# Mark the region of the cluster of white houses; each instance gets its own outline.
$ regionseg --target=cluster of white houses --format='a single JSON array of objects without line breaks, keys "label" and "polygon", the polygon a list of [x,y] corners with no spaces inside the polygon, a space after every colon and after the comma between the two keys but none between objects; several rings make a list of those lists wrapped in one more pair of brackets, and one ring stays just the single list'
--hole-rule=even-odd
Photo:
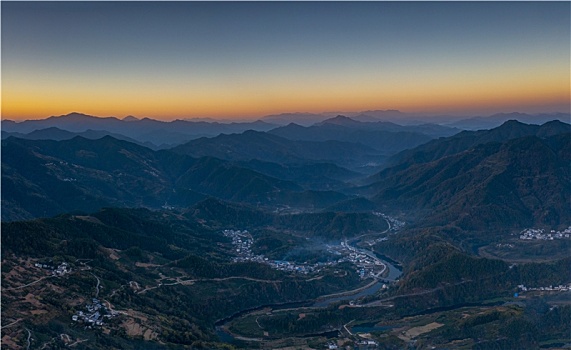
[{"label": "cluster of white houses", "polygon": [[40,268],[51,270],[52,274],[55,276],[62,276],[66,274],[66,273],[70,273],[72,270],[68,263],[64,262],[63,262],[56,267],[49,263],[35,263],[34,266]]},{"label": "cluster of white houses", "polygon": [[351,246],[346,242],[342,242],[337,246],[327,246],[328,250],[333,253],[339,255],[343,255],[343,258],[338,259],[337,263],[345,262],[346,261],[350,262],[356,266],[358,275],[363,279],[371,277],[378,278],[385,271],[386,267],[379,259],[368,255]]},{"label": "cluster of white houses", "polygon": [[553,286],[552,285],[544,287],[527,287],[524,285],[518,285],[518,287],[522,292],[531,291],[571,291],[571,283],[567,285],[563,285]]},{"label": "cluster of white houses", "polygon": [[251,261],[270,265],[272,268],[288,272],[294,272],[306,274],[313,272],[318,272],[320,268],[326,265],[330,265],[333,263],[302,264],[283,260],[271,260],[261,255],[256,255],[251,251],[251,247],[254,241],[254,240],[250,233],[246,230],[224,230],[223,235],[232,239],[232,243],[235,249],[236,257],[232,258],[234,262],[238,262]]},{"label": "cluster of white houses", "polygon": [[102,326],[104,323],[104,319],[114,317],[119,314],[113,310],[108,310],[105,305],[101,303],[99,299],[93,298],[92,303],[86,304],[86,312],[82,311],[79,311],[71,317],[73,322],[81,322],[89,326]]},{"label": "cluster of white houses", "polygon": [[251,251],[251,246],[253,243],[253,238],[247,230],[224,230],[223,235],[232,239],[232,243],[236,251],[237,255],[245,257],[252,257],[253,255]]},{"label": "cluster of white houses", "polygon": [[381,217],[387,221],[389,226],[389,231],[397,231],[401,229],[401,228],[405,226],[405,222],[389,216],[383,213],[377,212],[373,212],[373,214],[379,217]]},{"label": "cluster of white houses", "polygon": [[378,277],[386,270],[386,266],[377,258],[366,254],[352,247],[346,242],[341,242],[340,245],[327,245],[328,252],[342,256],[336,260],[325,262],[319,262],[314,264],[300,263],[282,260],[271,260],[263,255],[255,255],[251,249],[254,240],[250,233],[246,230],[224,230],[223,235],[232,239],[232,243],[237,256],[233,258],[233,262],[239,262],[250,261],[267,264],[276,269],[283,271],[300,273],[305,274],[319,272],[324,266],[332,266],[344,262],[350,262],[357,266],[357,272],[361,278]]},{"label": "cluster of white houses", "polygon": [[[371,339],[361,339],[363,340],[356,341],[354,345],[359,346],[355,348],[362,349],[377,349],[379,345],[380,344],[376,341]],[[331,350],[336,349],[340,349],[340,346],[334,341],[329,341],[326,346],[326,348]]]},{"label": "cluster of white houses", "polygon": [[534,239],[543,240],[552,240],[557,239],[570,238],[571,232],[571,226],[562,231],[551,230],[547,232],[543,229],[537,229],[531,228],[525,229],[520,233],[519,238],[523,240],[530,240]]}]

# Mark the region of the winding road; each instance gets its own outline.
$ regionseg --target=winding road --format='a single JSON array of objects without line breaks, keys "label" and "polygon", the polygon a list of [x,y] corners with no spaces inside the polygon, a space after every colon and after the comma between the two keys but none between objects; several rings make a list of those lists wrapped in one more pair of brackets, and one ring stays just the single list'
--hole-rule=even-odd
[{"label": "winding road", "polygon": [[35,284],[45,279],[56,277],[57,276],[50,275],[52,276],[46,276],[41,278],[37,280],[21,286],[10,288],[6,288],[2,290],[6,291],[15,290],[24,288]]},{"label": "winding road", "polygon": [[14,321],[9,324],[2,326],[0,329],[3,329],[11,326],[25,319],[21,318],[20,318]]},{"label": "winding road", "polygon": [[317,301],[321,299],[326,299],[344,296],[356,294],[375,285],[378,281],[377,279],[373,279],[371,282],[366,285],[352,290],[341,292],[326,295],[320,296],[319,297],[315,299]]},{"label": "winding road", "polygon": [[97,299],[99,294],[100,288],[100,280],[97,276],[92,273],[89,273],[97,279],[96,292],[95,296]]},{"label": "winding road", "polygon": [[201,282],[216,281],[216,282],[229,280],[236,279],[240,279],[247,280],[264,283],[281,283],[284,281],[278,280],[267,280],[254,278],[250,277],[234,276],[222,278],[200,279],[196,279],[186,280],[170,283],[160,283],[156,286],[152,287],[148,287],[142,290],[137,292],[137,294],[141,294],[150,290],[158,288],[162,286],[170,286],[182,284],[192,284],[196,282]]},{"label": "winding road", "polygon": [[27,345],[26,349],[29,350],[31,343],[31,335],[32,335],[30,330],[26,328],[24,329],[26,330],[28,334],[27,339]]},{"label": "winding road", "polygon": [[350,324],[356,320],[351,320],[350,322],[346,323],[343,327],[348,333],[351,336],[355,335],[346,327]]}]

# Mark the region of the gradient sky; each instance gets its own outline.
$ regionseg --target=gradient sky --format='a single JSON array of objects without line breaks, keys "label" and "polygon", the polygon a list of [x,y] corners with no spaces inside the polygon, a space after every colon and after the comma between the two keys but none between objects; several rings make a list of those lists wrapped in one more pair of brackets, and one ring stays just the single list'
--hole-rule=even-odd
[{"label": "gradient sky", "polygon": [[489,114],[502,111],[541,112],[570,111],[570,2],[479,2],[475,3],[429,2],[295,2],[11,2],[1,1],[2,119],[36,119],[75,111],[100,116],[135,116],[169,119],[189,117],[257,117],[268,114],[287,112],[355,111],[377,109],[398,109],[402,111],[453,114]]}]

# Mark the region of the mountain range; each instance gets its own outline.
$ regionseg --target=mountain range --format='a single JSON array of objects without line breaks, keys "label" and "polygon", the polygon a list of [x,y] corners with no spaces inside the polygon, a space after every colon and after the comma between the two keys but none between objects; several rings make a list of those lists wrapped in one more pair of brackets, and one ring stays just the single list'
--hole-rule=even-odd
[{"label": "mountain range", "polygon": [[[293,123],[307,127],[317,124],[332,124],[387,131],[417,132],[432,137],[450,136],[462,129],[488,129],[496,127],[508,120],[513,119],[532,124],[542,124],[550,120],[571,121],[571,113],[534,114],[516,113],[502,113],[485,117],[481,116],[466,118],[450,116],[434,116],[418,113],[406,113],[395,110],[370,110],[359,112],[328,112],[319,114],[311,113],[287,113],[262,117],[260,120],[235,122],[203,118],[181,119],[168,122],[131,116],[121,119],[114,117],[97,117],[75,112],[66,115],[56,116],[38,120],[27,120],[19,122],[2,119],[2,132],[28,134],[36,130],[54,128],[76,133],[80,133],[90,130],[94,132],[107,132],[115,135],[119,134],[155,148],[165,148],[202,137],[213,137],[221,134],[240,133],[247,130],[266,131]],[[338,116],[352,119],[340,124]]]},{"label": "mountain range", "polygon": [[123,135],[102,130],[93,130],[89,129],[81,132],[73,132],[60,129],[56,127],[50,127],[43,129],[38,129],[28,133],[13,132],[1,131],[1,138],[5,139],[11,136],[18,138],[33,140],[53,140],[58,141],[71,139],[77,136],[83,137],[89,139],[98,139],[106,136],[110,136],[116,139],[130,142],[154,149],[158,148],[155,144],[148,142],[142,143],[139,141]]},{"label": "mountain range", "polygon": [[[383,170],[365,179],[363,173],[355,172],[368,162],[383,162],[379,150],[362,144],[343,141],[316,141],[294,140],[274,135],[281,127],[269,133],[254,131],[193,140],[169,150],[155,151],[141,145],[107,136],[93,140],[77,136],[59,141],[47,140],[26,140],[12,136],[2,141],[3,221],[52,215],[76,210],[91,211],[106,206],[118,206],[159,208],[163,206],[183,208],[209,196],[231,201],[286,208],[357,210],[388,207],[430,213],[429,224],[455,222],[463,228],[484,229],[502,222],[516,225],[540,223],[554,225],[563,224],[570,218],[562,203],[569,202],[569,124],[554,121],[538,126],[508,120],[499,127],[489,130],[460,132],[452,136],[433,139],[421,145],[392,156]],[[361,127],[364,123],[341,116],[310,127],[296,126],[302,139],[309,129],[327,133],[342,128],[367,132],[384,132]],[[48,129],[64,138],[73,135]],[[360,182],[366,186],[355,187]]]},{"label": "mountain range", "polygon": [[[377,150],[384,155],[391,155],[405,149],[417,146],[429,141],[436,136],[429,135],[422,133],[414,126],[411,131],[408,127],[399,127],[391,123],[368,123],[358,122],[346,117],[337,117],[308,127],[304,127],[296,124],[291,124],[271,130],[267,133],[285,138],[298,141],[325,141],[334,140],[346,142],[359,143]],[[439,136],[446,136],[456,133],[450,129],[442,127],[442,129]],[[434,135],[434,131],[430,132]]]},{"label": "mountain range", "polygon": [[130,116],[121,120],[116,118],[100,118],[75,113],[65,116],[53,117],[43,120],[34,120],[17,123],[3,120],[2,139],[12,136],[35,140],[66,140],[78,136],[94,139],[108,135],[115,138],[139,144],[155,150],[171,148],[175,144],[174,151],[195,156],[212,156],[227,160],[240,161],[258,160],[287,164],[308,162],[327,162],[359,172],[371,173],[384,162],[385,158],[397,152],[426,142],[434,138],[454,134],[460,130],[433,124],[402,126],[388,122],[362,122],[343,116],[332,117],[309,127],[304,127],[294,124],[272,129],[272,125],[263,122],[245,123],[219,123],[178,120],[171,122],[162,122],[149,119],[140,119]]},{"label": "mountain range", "polygon": [[52,215],[76,210],[92,211],[105,206],[149,207],[158,208],[164,205],[180,207],[188,206],[207,196],[213,196],[228,200],[277,205],[281,204],[300,205],[304,207],[325,206],[346,198],[343,194],[329,191],[307,191],[296,183],[271,177],[217,158],[207,157],[195,158],[169,151],[156,151],[128,142],[106,136],[100,139],[91,140],[80,137],[62,141],[42,140],[25,140],[11,137],[2,141],[2,220],[10,220]]},{"label": "mountain range", "polygon": [[341,111],[318,113],[285,113],[266,116],[260,119],[273,124],[284,126],[288,124],[293,123],[304,126],[310,126],[324,121],[339,115],[347,116],[354,120],[362,122],[390,122],[405,126],[420,125],[430,123],[455,128],[469,130],[489,129],[494,128],[511,119],[516,119],[522,122],[532,124],[541,124],[553,120],[557,120],[568,123],[571,121],[571,112],[547,113],[539,113],[533,114],[516,112],[506,113],[498,113],[487,116],[475,116],[471,117],[450,115],[442,115],[417,112],[417,113],[402,112],[398,110],[367,110],[363,111]]},{"label": "mountain range", "polygon": [[[289,124],[264,130],[242,130],[244,123],[231,126],[238,129],[218,133],[186,140],[173,147],[159,146],[125,134],[125,125],[133,125],[132,136],[152,121],[130,117],[96,123],[119,125],[119,133],[109,129],[69,130],[52,125],[29,131],[2,130],[1,158],[2,256],[2,339],[13,349],[44,344],[63,348],[87,339],[84,345],[94,349],[291,348],[292,344],[314,348],[330,347],[337,339],[346,344],[362,344],[360,326],[383,348],[547,348],[569,343],[568,322],[571,312],[563,287],[571,285],[568,253],[571,241],[565,234],[571,222],[571,125],[554,119],[536,126],[511,119],[490,130],[464,131],[438,124],[399,125],[376,117],[402,114],[397,111],[367,112],[372,115],[329,115],[310,125]],[[186,135],[197,122],[172,122],[187,131],[154,129],[147,133]],[[519,239],[522,231],[552,233],[551,239]],[[55,118],[52,122],[94,121],[90,117]],[[412,337],[413,331],[438,324],[438,329]],[[100,317],[101,324],[88,327],[89,317]],[[107,315],[87,314],[97,306]],[[65,263],[71,271],[57,272]],[[522,284],[531,288],[524,295]]]},{"label": "mountain range", "polygon": [[36,130],[54,127],[67,131],[79,133],[89,130],[105,131],[116,134],[120,134],[138,141],[142,143],[149,142],[158,147],[165,148],[171,145],[180,144],[192,139],[207,136],[214,136],[224,133],[235,133],[249,130],[268,131],[276,126],[260,121],[241,123],[229,123],[177,120],[167,122],[146,118],[140,119],[133,117],[128,117],[122,120],[114,117],[98,117],[77,113],[71,113],[66,115],[51,117],[39,120],[28,120],[18,123],[8,120],[2,120],[2,130],[8,132],[29,133]]},{"label": "mountain range", "polygon": [[233,134],[229,135],[223,134],[213,138],[202,138],[190,141],[182,145],[172,148],[174,152],[191,155],[196,157],[205,156],[211,156],[227,160],[242,161],[257,160],[273,162],[281,164],[297,164],[309,161],[316,162],[328,162],[353,169],[357,169],[371,163],[379,164],[385,159],[384,155],[379,151],[360,143],[334,140],[333,139],[317,141],[293,140],[277,136],[273,134],[253,131],[247,131],[241,134]]},{"label": "mountain range", "polygon": [[556,120],[567,123],[571,122],[571,113],[550,113],[530,114],[513,112],[511,113],[500,113],[485,117],[476,117],[468,118],[449,123],[446,125],[453,127],[470,130],[485,129],[489,129],[497,127],[509,120],[517,120],[523,123],[532,124],[543,124],[549,121]]},{"label": "mountain range", "polygon": [[570,125],[555,121],[540,126],[524,124],[516,121],[508,121],[499,127],[488,131],[464,132],[451,137],[432,141],[415,149],[403,152],[395,157],[398,163],[369,178],[374,182],[360,193],[369,193],[373,202],[387,206],[392,206],[417,211],[418,221],[430,226],[453,224],[467,230],[482,230],[500,226],[507,227],[517,227],[539,225],[555,226],[564,225],[571,221],[568,205],[571,201],[571,174],[569,166],[571,158],[571,148]]},{"label": "mountain range", "polygon": [[390,157],[387,161],[387,166],[391,166],[396,169],[403,169],[415,163],[421,163],[436,160],[443,157],[461,152],[478,145],[490,142],[502,142],[519,137],[530,136],[547,137],[571,131],[570,124],[555,120],[547,122],[542,125],[535,125],[527,124],[514,120],[508,120],[498,127],[489,130],[471,131],[464,131],[450,137],[430,141],[418,147],[403,151]]}]

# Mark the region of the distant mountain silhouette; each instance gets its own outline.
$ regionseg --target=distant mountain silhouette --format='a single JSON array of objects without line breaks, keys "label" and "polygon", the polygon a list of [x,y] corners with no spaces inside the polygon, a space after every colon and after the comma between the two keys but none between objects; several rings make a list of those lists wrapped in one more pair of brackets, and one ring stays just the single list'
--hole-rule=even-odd
[{"label": "distant mountain silhouette", "polygon": [[325,120],[322,122],[316,124],[313,126],[318,126],[337,125],[355,129],[372,130],[395,132],[413,132],[434,137],[451,136],[461,131],[460,129],[443,126],[436,124],[424,124],[404,126],[392,122],[382,121],[358,121],[354,118],[350,118],[342,115]]},{"label": "distant mountain silhouette", "polygon": [[383,121],[378,118],[373,117],[365,114],[359,114],[352,116],[351,119],[361,122],[376,122]]},{"label": "distant mountain silhouette", "polygon": [[[274,129],[267,133],[296,141],[334,141],[358,143],[373,148],[385,155],[391,155],[408,148],[412,148],[429,141],[434,137],[416,132],[404,131],[389,131],[381,130],[382,126],[375,123],[364,123],[352,121],[348,118],[344,119],[338,118],[335,123],[325,122],[308,127],[292,124]],[[343,125],[338,124],[342,122]]]},{"label": "distant mountain silhouette", "polygon": [[367,110],[359,113],[359,115],[372,117],[378,120],[384,120],[391,119],[391,120],[408,117],[410,115],[397,110]]},{"label": "distant mountain silhouette", "polygon": [[516,120],[524,123],[541,125],[550,120],[558,120],[567,123],[571,123],[571,116],[569,113],[535,114],[529,114],[515,112],[511,113],[500,113],[485,117],[474,117],[456,121],[448,125],[462,129],[474,130],[481,129],[488,129],[496,127],[509,120]]},{"label": "distant mountain silhouette", "polygon": [[306,113],[281,113],[283,114],[269,115],[265,116],[261,118],[262,121],[274,124],[282,125],[286,125],[290,123],[295,123],[301,125],[308,126],[313,124],[324,120],[328,118],[328,117],[322,114]]},{"label": "distant mountain silhouette", "polygon": [[101,130],[91,130],[91,129],[81,132],[72,132],[53,127],[50,128],[35,130],[27,134],[14,132],[13,133],[2,131],[2,140],[11,136],[25,139],[34,140],[54,140],[58,141],[71,139],[77,136],[80,136],[89,139],[97,139],[106,136],[110,136],[117,139],[131,142],[154,149],[158,148],[157,146],[149,142],[143,143],[123,135]]},{"label": "distant mountain silhouette", "polygon": [[378,151],[358,143],[338,141],[308,141],[292,140],[267,133],[252,131],[247,131],[241,134],[223,134],[213,138],[202,138],[190,141],[171,150],[175,152],[196,157],[205,156],[211,156],[228,160],[241,161],[258,160],[282,164],[295,164],[313,162],[328,162],[353,169],[363,166],[370,162],[381,162],[384,158]]},{"label": "distant mountain silhouette", "polygon": [[192,139],[205,136],[214,136],[224,133],[235,133],[249,130],[268,131],[277,125],[260,121],[241,123],[201,122],[197,121],[177,120],[169,122],[161,121],[148,118],[139,119],[132,117],[127,117],[122,120],[114,117],[96,117],[74,112],[66,115],[54,116],[40,120],[29,120],[17,123],[5,120],[2,121],[2,130],[8,132],[29,133],[36,130],[54,127],[67,131],[79,133],[89,130],[102,130],[114,134],[124,135],[141,143],[150,142],[156,146],[180,144]]},{"label": "distant mountain silhouette", "polygon": [[7,132],[3,130],[2,133],[2,139],[12,136],[28,139],[45,139],[60,140],[69,139],[77,136],[77,133],[72,132],[64,130],[54,127],[50,127],[50,128],[35,130],[29,133]]},{"label": "distant mountain silhouette", "polygon": [[333,118],[330,118],[316,124],[314,125],[318,126],[330,124],[351,127],[360,127],[362,124],[362,122],[357,121],[353,119],[342,115],[339,115]]}]

